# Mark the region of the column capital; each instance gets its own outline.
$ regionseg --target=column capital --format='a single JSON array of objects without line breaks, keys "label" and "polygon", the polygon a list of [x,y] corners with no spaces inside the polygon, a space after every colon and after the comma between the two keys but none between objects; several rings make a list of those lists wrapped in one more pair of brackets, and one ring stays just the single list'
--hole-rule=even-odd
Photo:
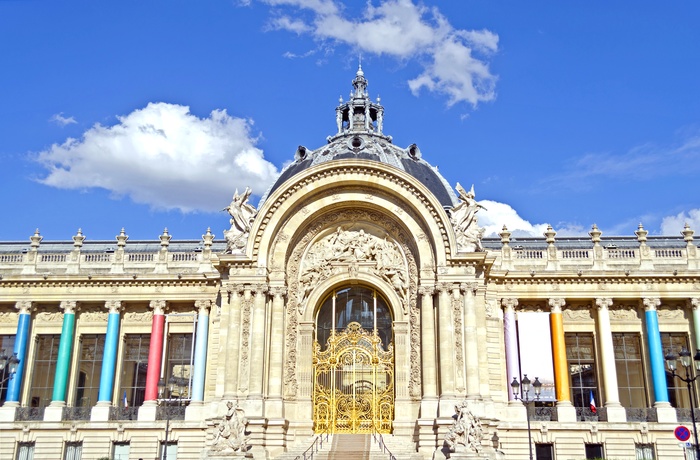
[{"label": "column capital", "polygon": [[551,313],[561,313],[562,309],[565,305],[567,301],[563,298],[550,298],[549,300],[548,298],[548,303],[551,308]]},{"label": "column capital", "polygon": [[437,283],[437,289],[441,294],[448,293],[453,289],[453,283],[447,282],[441,282]]},{"label": "column capital", "polygon": [[18,301],[15,303],[15,307],[19,312],[19,314],[30,314],[33,309],[34,305],[35,304],[31,301],[24,300],[22,301]]},{"label": "column capital", "polygon": [[420,285],[418,289],[420,295],[423,296],[432,296],[436,291],[436,289],[434,285]]},{"label": "column capital", "polygon": [[519,303],[517,298],[502,298],[501,301],[502,306],[506,307],[506,310],[514,310],[514,309],[518,304]]},{"label": "column capital", "polygon": [[466,293],[470,291],[473,295],[477,291],[479,284],[475,282],[471,282],[467,283],[460,283],[459,288],[462,293]]},{"label": "column capital", "polygon": [[266,284],[260,283],[261,284],[256,284],[251,286],[251,290],[254,291],[256,296],[260,296],[268,293],[270,287]]},{"label": "column capital", "polygon": [[77,303],[77,301],[67,300],[65,300],[60,302],[60,308],[63,309],[65,314],[75,314],[76,310],[78,310]]},{"label": "column capital", "polygon": [[287,293],[287,288],[284,286],[271,286],[269,289],[270,293],[276,298],[280,298],[286,295]]},{"label": "column capital", "polygon": [[700,298],[690,298],[692,299],[688,299],[688,304],[693,310],[697,310],[700,309]]},{"label": "column capital", "polygon": [[595,302],[599,310],[608,309],[613,304],[613,300],[610,298],[597,298],[596,297]]},{"label": "column capital", "polygon": [[660,298],[647,297],[642,299],[642,302],[644,306],[646,311],[656,311],[657,307],[661,304],[661,302]]},{"label": "column capital", "polygon": [[109,301],[105,301],[105,308],[108,310],[109,314],[119,314],[123,308],[122,306],[122,302],[118,300],[107,300]]},{"label": "column capital", "polygon": [[207,315],[211,306],[213,303],[211,299],[197,299],[199,300],[195,300],[194,305],[195,307],[198,311],[200,315]]},{"label": "column capital", "polygon": [[227,284],[226,287],[226,292],[230,295],[234,295],[241,296],[244,291],[244,285],[240,284]]},{"label": "column capital", "polygon": [[164,314],[167,307],[167,302],[164,300],[151,300],[149,304],[149,308],[153,309],[154,313],[154,315],[162,315]]}]

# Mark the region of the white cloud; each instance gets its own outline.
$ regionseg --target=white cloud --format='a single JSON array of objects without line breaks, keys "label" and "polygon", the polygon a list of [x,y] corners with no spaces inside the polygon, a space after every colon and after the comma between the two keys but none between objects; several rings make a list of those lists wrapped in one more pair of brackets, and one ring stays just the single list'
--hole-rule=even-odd
[{"label": "white cloud", "polygon": [[488,200],[478,202],[487,209],[480,211],[478,215],[479,225],[485,228],[484,236],[497,236],[501,232],[504,224],[514,237],[520,236],[524,237],[528,236],[541,237],[547,228],[547,223],[537,224],[533,224],[527,221],[518,215],[517,211],[507,204]]},{"label": "white cloud", "polygon": [[49,121],[53,122],[60,126],[64,126],[77,123],[77,122],[74,117],[70,116],[71,117],[64,117],[62,111],[61,113],[55,114],[50,117]]},{"label": "white cloud", "polygon": [[285,30],[298,34],[307,33],[318,41],[348,45],[364,53],[389,56],[402,61],[416,59],[423,67],[423,72],[407,82],[411,90],[416,96],[422,89],[448,96],[448,106],[465,101],[475,107],[480,102],[494,100],[496,77],[491,74],[486,58],[498,50],[498,36],[487,30],[480,31],[455,29],[437,8],[429,8],[415,4],[410,0],[387,0],[378,2],[378,6],[368,3],[360,19],[347,19],[340,5],[328,0],[261,0],[279,9],[269,25],[274,29]]},{"label": "white cloud", "polygon": [[136,202],[150,205],[157,209],[178,209],[184,212],[197,211],[218,211],[227,204],[234,189],[250,185],[255,195],[261,195],[276,177],[278,169],[264,158],[262,150],[256,147],[257,139],[251,135],[252,121],[230,116],[223,110],[215,110],[206,118],[200,118],[189,113],[189,107],[165,103],[151,103],[146,107],[119,117],[115,126],[95,125],[84,133],[81,139],[68,139],[61,145],[56,144],[36,155],[36,160],[48,170],[48,175],[39,181],[44,184],[63,189],[103,188],[119,196],[128,196]]},{"label": "white cloud", "polygon": [[700,207],[687,212],[682,212],[676,215],[663,217],[661,224],[661,235],[676,236],[683,230],[686,223],[688,224],[690,228],[696,232],[696,235],[700,235]]}]

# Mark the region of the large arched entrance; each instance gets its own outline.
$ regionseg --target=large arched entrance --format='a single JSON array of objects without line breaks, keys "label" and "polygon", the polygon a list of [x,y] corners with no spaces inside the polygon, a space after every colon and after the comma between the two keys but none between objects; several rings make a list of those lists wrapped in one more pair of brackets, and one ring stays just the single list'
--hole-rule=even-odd
[{"label": "large arched entrance", "polygon": [[316,338],[313,351],[314,379],[313,401],[314,407],[314,424],[316,432],[347,433],[368,433],[375,430],[381,433],[391,433],[394,410],[394,353],[391,310],[378,292],[366,287],[354,286],[335,290],[326,298],[318,312],[316,320]]}]

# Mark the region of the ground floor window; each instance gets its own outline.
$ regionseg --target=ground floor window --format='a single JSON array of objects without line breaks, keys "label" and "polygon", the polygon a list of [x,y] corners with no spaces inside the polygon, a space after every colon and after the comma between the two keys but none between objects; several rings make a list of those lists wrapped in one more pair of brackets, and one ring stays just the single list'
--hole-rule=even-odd
[{"label": "ground floor window", "polygon": [[636,460],[655,460],[654,448],[653,444],[636,444],[635,448],[636,454]]},{"label": "ground floor window", "polygon": [[34,454],[35,442],[20,442],[18,445],[16,460],[34,460]]},{"label": "ground floor window", "polygon": [[594,443],[590,444],[586,444],[585,449],[586,459],[602,459],[606,457],[604,457],[603,444]]},{"label": "ground floor window", "polygon": [[535,443],[535,456],[536,460],[553,460],[554,458],[553,448],[553,444],[549,443]]},{"label": "ground floor window", "polygon": [[176,460],[177,458],[178,447],[177,442],[169,442],[166,444],[161,442],[160,460],[165,460],[167,456],[167,460]]},{"label": "ground floor window", "polygon": [[64,460],[81,460],[82,456],[82,442],[66,442],[65,447],[65,453]]},{"label": "ground floor window", "polygon": [[129,458],[130,446],[129,442],[113,442],[113,449],[112,460],[128,460]]}]

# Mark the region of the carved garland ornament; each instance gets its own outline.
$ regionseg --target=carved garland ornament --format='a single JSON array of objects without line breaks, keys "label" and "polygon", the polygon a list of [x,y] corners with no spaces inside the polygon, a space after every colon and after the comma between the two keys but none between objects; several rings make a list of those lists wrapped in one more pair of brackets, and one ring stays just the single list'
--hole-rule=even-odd
[{"label": "carved garland ornament", "polygon": [[242,392],[248,391],[248,387],[250,367],[249,359],[250,347],[250,343],[251,313],[253,298],[251,297],[246,298],[244,297],[241,302],[242,312],[241,348],[240,368],[239,377],[239,390]]},{"label": "carved garland ornament", "polygon": [[464,367],[463,344],[463,328],[462,321],[464,300],[462,294],[453,295],[451,300],[453,312],[455,337],[456,364],[457,374],[456,378],[457,386],[457,390],[461,392],[465,390],[464,385],[464,378],[463,371]]},{"label": "carved garland ornament", "polygon": [[[381,213],[352,209],[325,215],[311,224],[296,245],[288,261],[287,272],[289,287],[289,295],[287,305],[287,325],[285,342],[287,353],[285,368],[285,394],[294,397],[299,389],[296,375],[297,365],[298,319],[304,312],[309,294],[317,284],[342,270],[341,266],[333,263],[350,264],[345,270],[356,273],[358,263],[368,263],[370,271],[393,286],[402,302],[403,313],[408,313],[410,324],[410,366],[409,395],[419,398],[421,393],[420,382],[420,348],[417,297],[417,284],[418,272],[415,260],[408,244],[410,240],[401,228]],[[343,224],[363,221],[381,226],[391,238],[380,238],[363,230],[343,230],[342,224],[335,232],[315,241],[317,235],[337,223]]]}]

